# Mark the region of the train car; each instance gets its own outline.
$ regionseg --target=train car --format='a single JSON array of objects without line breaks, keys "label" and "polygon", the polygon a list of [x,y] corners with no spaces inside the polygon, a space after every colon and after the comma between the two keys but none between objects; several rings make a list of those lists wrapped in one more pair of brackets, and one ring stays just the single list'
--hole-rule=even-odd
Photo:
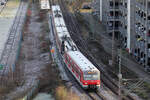
[{"label": "train car", "polygon": [[86,57],[79,51],[69,51],[64,54],[65,62],[65,63],[70,71],[74,76],[83,88],[88,89],[90,88],[95,89],[100,87],[100,72]]},{"label": "train car", "polygon": [[63,17],[62,13],[59,6],[57,5],[54,6],[52,6],[53,21],[53,25],[55,26],[54,31],[54,33],[57,33],[55,35],[58,48],[61,49],[61,45],[65,35],[65,37],[70,37],[70,35],[68,31],[65,23]]},{"label": "train car", "polygon": [[53,20],[54,30],[56,41],[57,46],[62,55],[64,62],[69,70],[76,79],[80,84],[82,87],[86,89],[91,88],[95,89],[100,87],[100,71],[84,56],[78,49],[76,45],[71,38],[66,26],[60,7],[57,5],[53,5],[52,8]]}]

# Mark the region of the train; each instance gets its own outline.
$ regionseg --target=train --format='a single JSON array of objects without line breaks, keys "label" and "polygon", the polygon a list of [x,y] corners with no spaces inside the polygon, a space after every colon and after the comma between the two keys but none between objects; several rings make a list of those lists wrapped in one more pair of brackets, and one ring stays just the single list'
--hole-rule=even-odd
[{"label": "train", "polygon": [[72,74],[81,86],[82,87],[85,89],[97,89],[99,88],[101,83],[100,78],[100,71],[84,56],[80,51],[73,40],[72,39],[66,26],[63,16],[62,12],[59,5],[53,5],[51,6],[52,14],[52,23],[54,27],[54,36],[56,40],[57,47],[59,51],[62,56],[64,62],[67,68]]}]

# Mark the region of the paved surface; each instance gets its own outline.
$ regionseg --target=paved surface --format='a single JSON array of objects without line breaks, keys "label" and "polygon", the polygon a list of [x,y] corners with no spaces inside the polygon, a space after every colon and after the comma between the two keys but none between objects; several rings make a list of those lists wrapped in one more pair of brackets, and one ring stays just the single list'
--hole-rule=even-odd
[{"label": "paved surface", "polygon": [[0,15],[0,22],[3,24],[0,24],[0,64],[4,65],[2,70],[0,70],[0,74],[8,72],[10,69],[10,67],[12,71],[14,71],[15,65],[15,64],[17,57],[19,47],[21,38],[21,34],[24,22],[26,17],[26,13],[28,5],[24,2],[20,2],[16,0],[10,0],[12,1],[8,1],[6,6],[3,11]]},{"label": "paved surface", "polygon": [[0,11],[2,11],[0,14],[0,59],[2,54],[2,53],[4,49],[6,41],[7,41],[9,33],[9,31],[13,23],[13,21],[14,19],[19,6],[19,2],[11,2],[14,1],[15,0],[12,0],[13,1],[9,1],[7,2],[6,6],[0,6]]},{"label": "paved surface", "polygon": [[[111,37],[109,37],[105,30],[104,26],[101,24],[99,24],[99,22],[94,20],[92,16],[86,16],[86,19],[90,22],[90,26],[94,28],[92,29],[95,30],[95,33],[100,34],[101,40],[100,44],[101,42],[101,44],[104,48],[107,53],[111,54],[112,53],[111,49],[112,51],[111,47],[112,49],[112,44]],[[139,64],[135,61],[132,59],[131,58],[128,54],[124,53],[122,57],[122,64],[128,68],[136,73],[139,77],[139,78],[144,79],[145,77],[145,81],[149,83],[150,83],[150,78],[149,80],[150,76],[150,73],[149,75],[146,71],[145,73],[143,66]]]}]

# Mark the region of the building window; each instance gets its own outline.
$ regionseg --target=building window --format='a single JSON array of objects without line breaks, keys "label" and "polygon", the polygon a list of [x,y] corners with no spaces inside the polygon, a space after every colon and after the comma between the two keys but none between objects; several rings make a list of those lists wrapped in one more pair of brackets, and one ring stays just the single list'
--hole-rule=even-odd
[{"label": "building window", "polygon": [[148,43],[147,48],[150,49],[150,43]]},{"label": "building window", "polygon": [[110,7],[113,7],[113,1],[110,1],[109,3]]},{"label": "building window", "polygon": [[123,4],[121,1],[120,3],[121,7]]},{"label": "building window", "polygon": [[150,8],[150,2],[148,0],[148,8]]},{"label": "building window", "polygon": [[144,56],[144,52],[141,52],[141,58],[145,57]]},{"label": "building window", "polygon": [[148,34],[147,32],[148,37],[150,37],[150,30],[148,30]]},{"label": "building window", "polygon": [[150,66],[150,57],[148,57],[147,65]]},{"label": "building window", "polygon": [[125,29],[127,29],[127,25],[125,25]]},{"label": "building window", "polygon": [[141,15],[142,19],[144,16],[144,12],[142,10]]},{"label": "building window", "polygon": [[148,20],[150,20],[150,14],[148,17]]},{"label": "building window", "polygon": [[125,8],[127,8],[127,2],[125,2]]},{"label": "building window", "polygon": [[140,52],[140,49],[139,48],[137,50],[139,56]]}]

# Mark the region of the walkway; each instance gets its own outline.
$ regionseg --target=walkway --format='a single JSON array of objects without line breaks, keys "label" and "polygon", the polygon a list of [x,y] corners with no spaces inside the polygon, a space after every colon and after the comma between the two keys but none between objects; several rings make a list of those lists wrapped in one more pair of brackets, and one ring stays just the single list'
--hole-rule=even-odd
[{"label": "walkway", "polygon": [[14,0],[10,0],[12,1],[8,1],[4,9],[2,8],[5,6],[1,6],[0,8],[0,12],[2,9],[2,12],[0,14],[0,59],[5,46],[5,44],[7,41],[9,33],[9,31],[13,23],[13,21],[14,19],[19,6],[19,0],[18,1]]},{"label": "walkway", "polygon": [[24,1],[20,2],[20,0],[10,0],[12,1],[8,1],[4,9],[0,15],[0,23],[1,21],[0,28],[0,64],[3,65],[0,71],[0,75],[6,75],[9,70],[14,71],[15,69],[15,63],[18,57],[20,43],[21,37],[22,34],[21,34],[23,26],[25,21],[28,4],[25,2]]}]

